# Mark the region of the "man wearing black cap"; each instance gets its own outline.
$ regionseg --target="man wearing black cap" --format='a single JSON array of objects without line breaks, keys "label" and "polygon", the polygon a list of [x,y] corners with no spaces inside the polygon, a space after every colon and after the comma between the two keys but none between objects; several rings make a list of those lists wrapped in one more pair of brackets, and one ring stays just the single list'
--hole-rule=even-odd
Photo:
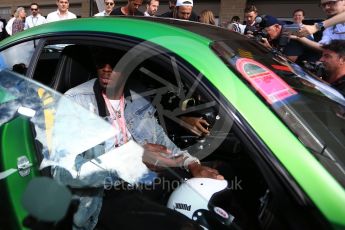
[{"label": "man wearing black cap", "polygon": [[274,48],[280,51],[287,56],[290,60],[300,64],[304,61],[314,61],[318,60],[318,55],[313,53],[313,54],[309,53],[312,52],[309,50],[302,44],[297,41],[289,39],[289,32],[284,31],[284,25],[285,23],[270,15],[266,15],[263,19],[261,26],[267,34],[267,38],[263,38],[260,42],[268,48]]}]

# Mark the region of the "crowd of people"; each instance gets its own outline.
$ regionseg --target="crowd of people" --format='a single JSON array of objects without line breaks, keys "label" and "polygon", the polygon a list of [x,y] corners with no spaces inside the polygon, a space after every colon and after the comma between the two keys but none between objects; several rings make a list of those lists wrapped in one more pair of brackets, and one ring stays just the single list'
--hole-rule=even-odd
[{"label": "crowd of people", "polygon": [[[297,9],[292,12],[292,24],[282,21],[271,15],[260,14],[257,8],[253,5],[247,6],[244,11],[244,19],[245,21],[242,25],[238,16],[234,16],[230,22],[225,26],[229,29],[256,39],[258,43],[270,49],[283,53],[292,61],[300,65],[304,65],[312,63],[312,66],[321,66],[324,70],[322,74],[318,77],[325,81],[345,95],[345,61],[344,57],[345,37],[345,0],[320,0],[320,6],[327,16],[326,20],[321,22],[317,22],[313,25],[307,25],[303,24],[306,12],[302,9]],[[314,34],[318,32],[321,35],[319,39]]]},{"label": "crowd of people", "polygon": [[[216,24],[213,12],[209,10],[203,10],[199,17],[193,10],[193,0],[169,0],[169,10],[161,15],[157,15],[158,9],[160,4],[159,0],[149,0],[145,1],[146,5],[146,9],[143,13],[139,9],[143,4],[145,0],[129,0],[125,6],[120,7],[116,7],[116,3],[115,0],[104,0],[104,10],[94,15],[95,16],[123,15],[128,16],[128,15],[135,16],[147,16],[152,17],[156,16],[174,18],[199,22],[215,25]],[[50,13],[45,17],[41,15],[38,3],[31,3],[30,8],[31,14],[27,17],[25,7],[18,7],[11,18],[6,23],[6,19],[0,18],[0,40],[6,37],[32,27],[40,25],[45,23],[68,19],[73,19],[78,17],[69,10],[69,0],[56,0],[57,10]]]}]

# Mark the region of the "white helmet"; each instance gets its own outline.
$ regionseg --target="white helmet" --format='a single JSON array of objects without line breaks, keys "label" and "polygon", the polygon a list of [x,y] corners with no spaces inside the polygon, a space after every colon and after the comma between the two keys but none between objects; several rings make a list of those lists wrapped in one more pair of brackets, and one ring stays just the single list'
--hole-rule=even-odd
[{"label": "white helmet", "polygon": [[218,196],[225,193],[230,190],[227,187],[229,183],[225,180],[219,180],[207,178],[193,178],[186,181],[179,186],[171,195],[168,201],[167,207],[175,210],[183,214],[193,220],[197,222],[203,227],[207,229],[209,227],[208,218],[216,219],[222,223],[222,224],[229,225],[233,222],[234,218],[229,212],[218,206],[211,201]]}]

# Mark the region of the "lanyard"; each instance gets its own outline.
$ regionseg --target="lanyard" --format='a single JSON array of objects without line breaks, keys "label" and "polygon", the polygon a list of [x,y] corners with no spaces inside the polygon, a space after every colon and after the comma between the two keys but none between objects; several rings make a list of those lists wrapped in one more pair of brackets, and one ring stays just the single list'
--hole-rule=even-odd
[{"label": "lanyard", "polygon": [[[32,15],[31,22],[32,20],[32,25],[35,26],[36,26],[38,21],[38,17],[33,17]],[[35,19],[36,20],[34,20],[34,19]],[[34,22],[35,21],[35,24]]]},{"label": "lanyard", "polygon": [[[102,94],[102,95],[106,104],[107,108],[112,119],[112,124],[115,129],[120,128],[120,134],[122,134],[123,139],[123,143],[126,143],[127,141],[127,136],[126,123],[124,115],[124,95],[121,96],[120,101],[120,111],[116,111],[111,104],[107,96],[103,93]],[[117,138],[115,135],[115,146],[121,145],[120,144],[120,142],[121,136]]]}]

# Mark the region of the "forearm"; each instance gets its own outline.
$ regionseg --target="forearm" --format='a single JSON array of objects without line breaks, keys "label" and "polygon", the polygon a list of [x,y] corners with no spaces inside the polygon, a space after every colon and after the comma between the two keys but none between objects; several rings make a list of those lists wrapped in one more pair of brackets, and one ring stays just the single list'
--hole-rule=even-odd
[{"label": "forearm", "polygon": [[163,128],[156,122],[156,125],[154,129],[155,131],[154,130],[156,137],[153,139],[157,139],[156,140],[154,144],[159,144],[164,146],[172,152],[172,154],[176,154],[181,151],[181,149],[175,145],[175,143],[171,141],[171,140],[167,135]]},{"label": "forearm", "polygon": [[344,23],[345,21],[345,11],[343,12],[338,14],[324,21],[324,27],[327,28],[335,25],[339,23]]},{"label": "forearm", "polygon": [[164,131],[161,126],[157,126],[159,127],[156,127],[156,131],[158,135],[158,136],[157,140],[161,140],[157,143],[155,144],[160,144],[164,146],[168,149],[171,150],[171,154],[175,154],[179,155],[180,153],[184,154],[182,156],[183,158],[182,165],[179,166],[181,166],[187,170],[189,170],[189,165],[195,164],[195,163],[199,165],[200,163],[199,159],[189,154],[188,151],[184,151],[182,150],[173,143],[169,138]]},{"label": "forearm", "polygon": [[296,38],[296,40],[309,47],[318,51],[322,52],[322,48],[320,44],[307,38],[303,37],[299,38]]}]

